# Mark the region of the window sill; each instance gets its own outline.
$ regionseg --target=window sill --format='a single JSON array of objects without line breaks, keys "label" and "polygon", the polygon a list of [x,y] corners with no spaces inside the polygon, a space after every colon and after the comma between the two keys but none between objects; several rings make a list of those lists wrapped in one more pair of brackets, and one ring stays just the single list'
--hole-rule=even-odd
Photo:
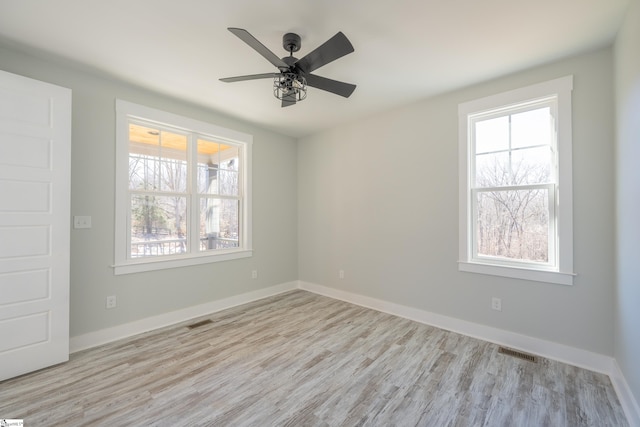
[{"label": "window sill", "polygon": [[517,267],[503,266],[475,263],[463,261],[458,261],[458,267],[459,271],[512,278],[526,280],[572,286],[575,273],[569,273],[550,271],[536,270]]},{"label": "window sill", "polygon": [[178,258],[146,259],[142,261],[132,261],[120,263],[113,266],[115,275],[120,275],[174,268],[197,265],[237,259],[244,258],[252,256],[252,250],[238,250],[238,251],[201,255],[182,256]]}]

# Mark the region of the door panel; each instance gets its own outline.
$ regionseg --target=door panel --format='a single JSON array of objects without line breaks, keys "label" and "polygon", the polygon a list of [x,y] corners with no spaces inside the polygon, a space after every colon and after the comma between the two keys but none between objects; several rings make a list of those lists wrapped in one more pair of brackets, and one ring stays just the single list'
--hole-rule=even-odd
[{"label": "door panel", "polygon": [[0,213],[19,212],[47,212],[50,210],[49,201],[51,192],[49,183],[43,182],[30,182],[18,181],[0,180],[0,194],[3,194],[0,198]]},{"label": "door panel", "polygon": [[39,270],[33,270],[0,274],[0,305],[4,305],[28,302],[42,300],[50,297],[50,278],[49,269],[43,269]]},{"label": "door panel", "polygon": [[15,376],[68,360],[69,350],[69,270],[71,106],[71,90],[0,71],[0,380]]}]

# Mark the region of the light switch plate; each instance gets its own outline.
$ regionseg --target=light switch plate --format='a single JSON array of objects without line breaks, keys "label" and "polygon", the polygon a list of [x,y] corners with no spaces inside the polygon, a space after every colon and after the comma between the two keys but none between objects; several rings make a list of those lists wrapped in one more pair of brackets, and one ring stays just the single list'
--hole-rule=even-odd
[{"label": "light switch plate", "polygon": [[74,229],[78,229],[91,228],[91,216],[74,216]]}]

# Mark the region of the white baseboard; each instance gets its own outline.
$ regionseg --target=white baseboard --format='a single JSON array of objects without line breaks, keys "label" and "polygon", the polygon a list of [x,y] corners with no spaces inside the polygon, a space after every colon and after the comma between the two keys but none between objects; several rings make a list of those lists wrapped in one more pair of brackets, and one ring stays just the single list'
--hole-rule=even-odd
[{"label": "white baseboard", "polygon": [[198,317],[282,293],[293,290],[298,289],[298,282],[294,281],[214,301],[159,315],[77,336],[70,338],[70,353],[72,353],[111,342],[145,332],[179,323]]},{"label": "white baseboard", "polygon": [[633,427],[640,427],[640,408],[616,360],[614,360],[612,364],[612,372],[610,376],[612,383],[622,406],[630,426]]},{"label": "white baseboard", "polygon": [[464,335],[527,352],[575,366],[610,375],[613,359],[611,357],[583,350],[557,343],[515,333],[418,309],[324,286],[305,282],[300,282],[299,288],[318,294],[358,305],[412,320]]}]

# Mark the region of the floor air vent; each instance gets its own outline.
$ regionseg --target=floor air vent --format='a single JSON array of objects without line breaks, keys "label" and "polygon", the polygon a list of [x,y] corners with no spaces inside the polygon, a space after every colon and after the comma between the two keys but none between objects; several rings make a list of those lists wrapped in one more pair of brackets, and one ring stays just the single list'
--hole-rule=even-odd
[{"label": "floor air vent", "polygon": [[499,347],[498,353],[499,351],[499,353],[514,357],[525,360],[535,363],[537,362],[537,360],[536,356],[526,353],[511,349],[503,347]]},{"label": "floor air vent", "polygon": [[208,319],[186,326],[190,329],[193,329],[209,324],[213,323],[212,320]]}]

